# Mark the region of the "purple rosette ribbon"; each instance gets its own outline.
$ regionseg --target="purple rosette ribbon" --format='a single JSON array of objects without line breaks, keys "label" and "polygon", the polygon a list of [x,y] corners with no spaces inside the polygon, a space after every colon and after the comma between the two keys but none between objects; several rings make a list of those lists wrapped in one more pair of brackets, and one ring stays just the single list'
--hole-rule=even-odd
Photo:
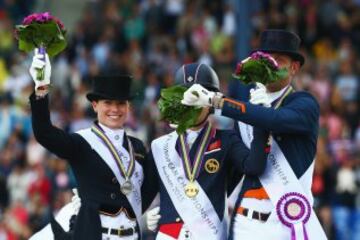
[{"label": "purple rosette ribbon", "polygon": [[282,196],[277,203],[276,208],[276,212],[281,223],[290,228],[291,230],[291,240],[309,240],[305,225],[308,221],[310,217],[311,213],[311,207],[309,202],[305,196],[299,193],[295,192],[289,192]]}]

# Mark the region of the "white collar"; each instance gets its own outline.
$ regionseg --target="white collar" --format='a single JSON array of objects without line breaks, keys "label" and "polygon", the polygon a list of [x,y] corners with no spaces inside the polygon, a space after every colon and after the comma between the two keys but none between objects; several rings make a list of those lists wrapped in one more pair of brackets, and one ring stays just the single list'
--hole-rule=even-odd
[{"label": "white collar", "polygon": [[276,100],[285,92],[289,85],[280,90],[275,92],[268,92],[268,95],[272,103],[273,102]]},{"label": "white collar", "polygon": [[203,128],[203,127],[197,130],[195,130],[187,129],[186,132],[188,134],[199,134]]},{"label": "white collar", "polygon": [[191,147],[192,145],[196,140],[200,133],[203,128],[203,127],[197,130],[193,130],[189,129],[186,130],[187,135],[186,136],[186,141],[189,145]]},{"label": "white collar", "polygon": [[123,128],[113,129],[107,127],[99,122],[100,127],[102,128],[108,138],[113,142],[120,143],[120,145],[123,145],[124,134],[125,132]]}]

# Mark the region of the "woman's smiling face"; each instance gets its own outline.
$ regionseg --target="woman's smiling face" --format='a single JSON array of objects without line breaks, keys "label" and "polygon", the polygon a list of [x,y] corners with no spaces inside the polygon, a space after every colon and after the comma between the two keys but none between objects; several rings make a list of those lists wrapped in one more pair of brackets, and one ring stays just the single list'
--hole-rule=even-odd
[{"label": "woman's smiling face", "polygon": [[122,128],[126,120],[129,110],[129,101],[111,100],[103,99],[105,100],[92,101],[92,105],[94,110],[97,114],[97,118],[99,122],[100,123],[110,128],[115,129]]}]

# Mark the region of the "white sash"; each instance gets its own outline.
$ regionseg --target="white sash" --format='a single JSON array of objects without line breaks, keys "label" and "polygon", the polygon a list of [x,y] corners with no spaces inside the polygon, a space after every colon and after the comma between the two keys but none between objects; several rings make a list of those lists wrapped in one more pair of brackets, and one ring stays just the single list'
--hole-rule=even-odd
[{"label": "white sash", "polygon": [[[280,148],[273,138],[271,140],[271,149],[268,158],[265,173],[259,177],[262,185],[268,194],[273,205],[276,206],[281,197],[290,192],[296,192],[306,196],[312,207],[313,203],[313,197],[311,191],[312,177],[314,166],[314,161],[310,166],[306,172],[298,179],[289,164]],[[313,209],[311,207],[311,214],[306,226],[309,239],[313,239],[322,240],[327,238]],[[250,146],[253,136],[253,135],[248,133],[250,128],[252,133],[252,126],[239,122],[239,128],[243,142],[248,146]],[[272,212],[267,222],[271,222],[271,218],[277,217],[275,211]],[[289,233],[289,240],[290,238],[290,229],[284,226]]]},{"label": "white sash", "polygon": [[[120,184],[121,185],[126,181],[121,175],[115,160],[109,150],[100,138],[91,131],[91,128],[78,131],[77,133],[82,136],[99,155],[110,168]],[[129,180],[133,183],[133,188],[132,192],[127,195],[126,196],[136,216],[138,222],[139,222],[142,214],[141,190],[141,186],[143,181],[143,173],[142,166],[135,160],[135,167],[134,172]],[[129,159],[130,159],[128,151],[122,145],[120,149],[122,151],[118,154],[122,154]],[[126,141],[125,137],[123,141]]]},{"label": "white sash", "polygon": [[220,220],[210,200],[197,181],[194,182],[199,189],[197,196],[190,198],[186,196],[184,191],[185,185],[189,182],[185,175],[181,160],[176,150],[176,141],[178,136],[175,131],[153,141],[151,145],[152,151],[157,168],[161,179],[178,213],[193,235],[195,239],[220,240],[226,239],[227,231],[227,223],[225,215],[222,221]]}]

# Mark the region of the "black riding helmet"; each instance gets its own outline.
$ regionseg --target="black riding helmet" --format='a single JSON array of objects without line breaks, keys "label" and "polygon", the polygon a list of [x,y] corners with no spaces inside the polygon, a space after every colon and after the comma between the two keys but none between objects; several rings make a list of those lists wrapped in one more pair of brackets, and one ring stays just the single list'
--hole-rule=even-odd
[{"label": "black riding helmet", "polygon": [[188,87],[189,87],[196,83],[201,85],[208,90],[216,92],[219,92],[220,90],[218,77],[214,70],[209,66],[205,64],[199,63],[192,63],[190,64],[186,64],[182,66],[182,67],[178,69],[175,75],[175,83],[178,84]]}]

